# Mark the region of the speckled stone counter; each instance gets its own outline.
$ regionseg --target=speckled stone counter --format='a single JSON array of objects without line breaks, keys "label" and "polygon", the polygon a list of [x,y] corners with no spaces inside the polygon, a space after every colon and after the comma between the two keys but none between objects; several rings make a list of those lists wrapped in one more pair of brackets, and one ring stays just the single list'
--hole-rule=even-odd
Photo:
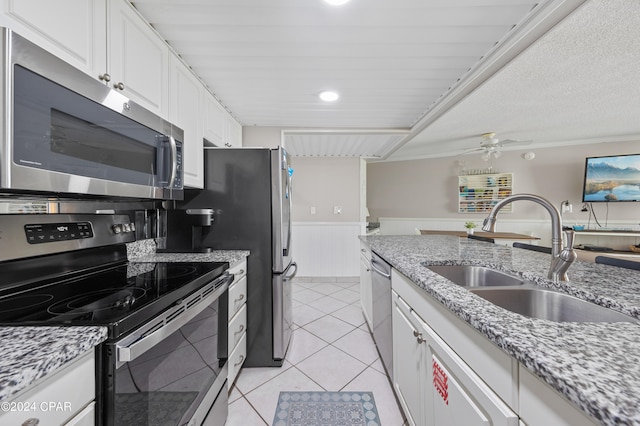
[{"label": "speckled stone counter", "polygon": [[241,261],[249,255],[249,251],[241,250],[217,250],[210,253],[153,253],[138,257],[128,259],[133,262],[228,262],[230,266]]},{"label": "speckled stone counter", "polygon": [[632,323],[560,323],[529,318],[498,307],[426,268],[422,263],[431,265],[454,264],[482,265],[517,274],[537,283],[619,311],[640,319],[640,272],[593,263],[576,261],[569,270],[570,282],[554,284],[546,279],[551,255],[450,236],[417,236],[360,236],[363,242],[426,292],[567,398],[572,403],[595,421],[604,425],[640,425],[640,325]]},{"label": "speckled stone counter", "polygon": [[151,239],[135,241],[134,243],[127,244],[127,253],[128,259],[132,262],[148,263],[149,262],[228,262],[231,266],[243,260],[251,253],[247,250],[215,250],[209,253],[157,253],[155,241]]},{"label": "speckled stone counter", "polygon": [[0,327],[0,401],[9,399],[15,394],[83,354],[107,339],[107,329],[103,327]]}]

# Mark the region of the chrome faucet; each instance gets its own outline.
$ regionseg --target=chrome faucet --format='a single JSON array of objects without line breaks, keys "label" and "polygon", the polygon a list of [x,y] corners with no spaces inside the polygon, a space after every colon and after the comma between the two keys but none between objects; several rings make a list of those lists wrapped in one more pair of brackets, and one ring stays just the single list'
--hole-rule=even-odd
[{"label": "chrome faucet", "polygon": [[566,245],[562,248],[562,235],[563,229],[561,216],[557,208],[546,199],[533,194],[514,194],[499,201],[492,209],[488,217],[484,219],[482,230],[489,232],[495,232],[495,226],[497,218],[497,213],[506,205],[512,202],[522,200],[526,200],[535,202],[543,206],[550,213],[552,224],[552,256],[550,268],[547,277],[555,282],[560,281],[568,281],[567,270],[578,256],[573,249],[574,234],[574,230],[565,230]]}]

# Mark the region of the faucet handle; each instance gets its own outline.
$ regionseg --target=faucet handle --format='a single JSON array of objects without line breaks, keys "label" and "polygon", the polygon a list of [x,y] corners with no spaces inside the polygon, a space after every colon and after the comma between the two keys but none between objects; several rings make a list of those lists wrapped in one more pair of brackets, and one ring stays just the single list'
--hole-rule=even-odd
[{"label": "faucet handle", "polygon": [[565,243],[565,248],[568,249],[572,249],[573,247],[575,236],[575,231],[571,229],[567,230],[564,230],[566,245]]}]

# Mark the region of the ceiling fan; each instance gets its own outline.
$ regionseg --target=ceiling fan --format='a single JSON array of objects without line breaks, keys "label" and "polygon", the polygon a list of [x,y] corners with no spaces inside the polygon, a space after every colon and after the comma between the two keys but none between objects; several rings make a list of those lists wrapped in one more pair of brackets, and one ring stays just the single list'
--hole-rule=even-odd
[{"label": "ceiling fan", "polygon": [[496,132],[489,132],[481,135],[480,147],[476,148],[472,148],[462,153],[465,154],[469,154],[475,152],[481,152],[481,160],[487,161],[491,158],[499,158],[502,153],[501,149],[505,146],[509,146],[526,145],[530,144],[533,140],[513,140],[509,139],[503,140],[496,139]]}]

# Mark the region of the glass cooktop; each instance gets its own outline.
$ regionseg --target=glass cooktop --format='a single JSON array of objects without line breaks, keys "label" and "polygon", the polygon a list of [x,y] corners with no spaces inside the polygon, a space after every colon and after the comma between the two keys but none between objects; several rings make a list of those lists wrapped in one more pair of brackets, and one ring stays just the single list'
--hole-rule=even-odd
[{"label": "glass cooktop", "polygon": [[132,262],[113,267],[97,272],[61,281],[44,284],[32,283],[27,288],[13,289],[0,294],[0,325],[101,325],[109,327],[110,337],[117,337],[136,327],[221,275],[229,264],[221,262],[184,263],[180,262],[162,263],[136,263]]}]

